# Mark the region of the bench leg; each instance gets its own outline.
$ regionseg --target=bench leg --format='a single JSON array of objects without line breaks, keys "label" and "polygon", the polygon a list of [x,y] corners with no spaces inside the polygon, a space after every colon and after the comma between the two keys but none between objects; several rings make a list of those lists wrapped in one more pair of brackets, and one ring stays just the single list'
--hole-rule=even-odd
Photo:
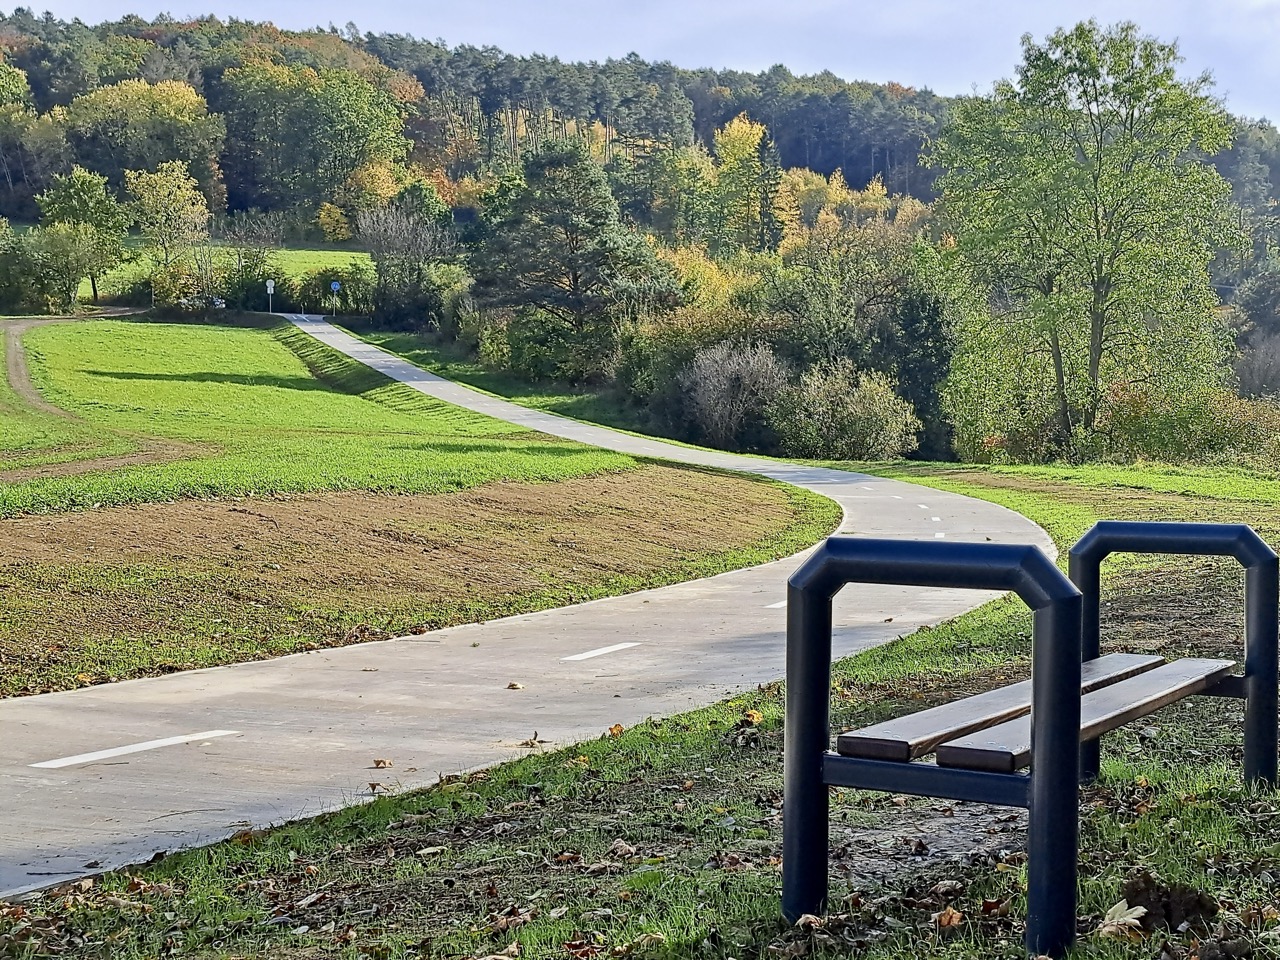
[{"label": "bench leg", "polygon": [[1100,747],[1101,743],[1100,738],[1080,744],[1079,756],[1079,783],[1083,785],[1094,782],[1098,778],[1100,771]]},{"label": "bench leg", "polygon": [[[1032,763],[1028,836],[1028,909],[1026,948],[1032,954],[1062,958],[1075,942],[1078,855],[1080,748],[1080,671],[1033,669]],[[1051,652],[1065,644],[1074,645],[1079,634],[1079,606],[1060,605],[1058,609],[1037,609],[1033,664],[1061,663],[1063,658],[1053,658]]]},{"label": "bench leg", "polygon": [[784,752],[784,778],[782,907],[785,919],[793,924],[804,914],[820,915],[825,909],[828,891],[829,797],[822,771],[823,756],[830,746],[829,707],[831,680],[831,604],[789,588],[788,601],[788,633],[786,680],[786,718]]},{"label": "bench leg", "polygon": [[1277,609],[1278,593],[1276,564],[1274,560],[1268,565],[1257,565],[1248,569],[1246,576],[1246,611],[1244,772],[1246,781],[1277,787],[1277,695],[1279,663],[1277,649]]}]

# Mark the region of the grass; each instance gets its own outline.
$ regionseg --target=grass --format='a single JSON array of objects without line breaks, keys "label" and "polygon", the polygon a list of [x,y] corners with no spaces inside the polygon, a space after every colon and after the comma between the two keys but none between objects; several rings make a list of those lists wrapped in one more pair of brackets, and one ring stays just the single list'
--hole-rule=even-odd
[{"label": "grass", "polygon": [[376,330],[364,325],[351,326],[350,332],[375,345],[436,374],[534,409],[630,431],[652,433],[643,411],[636,407],[627,405],[610,393],[590,388],[576,388],[553,382],[534,383],[507,372],[486,367],[457,347],[444,345],[419,335]]},{"label": "grass", "polygon": [[0,516],[192,497],[219,497],[354,489],[438,494],[500,480],[547,481],[634,467],[632,458],[538,435],[522,434],[520,428],[432,400],[338,355],[281,321],[263,329],[234,326],[97,321],[35,328],[25,338],[33,379],[46,398],[104,431],[189,444],[206,452],[174,461],[100,473],[35,479],[0,487]]},{"label": "grass", "polygon": [[[704,709],[643,724],[610,737],[442,782],[438,787],[172,857],[140,872],[109,875],[89,890],[63,890],[32,903],[10,924],[11,950],[66,947],[79,957],[155,955],[382,958],[517,955],[524,958],[854,956],[882,959],[1021,957],[1023,820],[981,807],[842,790],[833,793],[832,916],[805,928],[788,928],[778,919],[782,689],[775,684]],[[1274,795],[1252,793],[1239,782],[1239,703],[1201,698],[1168,709],[1105,740],[1103,778],[1082,803],[1081,958],[1275,957],[1280,910],[1274,878],[1280,871],[1280,808]],[[1264,478],[1222,474],[1208,492],[1167,491],[1164,471],[1077,472],[1047,469],[1033,473],[905,465],[889,472],[1011,505],[1045,526],[1064,549],[1097,518],[1249,521],[1274,545],[1280,533]],[[1026,675],[1031,620],[1019,603],[1006,599],[835,665],[832,720],[840,729],[868,723]],[[1240,572],[1218,560],[1146,557],[1141,564],[1107,564],[1104,646],[1168,654],[1239,656]],[[1093,932],[1122,896],[1153,909],[1133,938],[1106,939]],[[1185,929],[1166,929],[1157,923],[1170,905],[1188,911]],[[933,917],[950,907],[960,916],[944,930]]]}]

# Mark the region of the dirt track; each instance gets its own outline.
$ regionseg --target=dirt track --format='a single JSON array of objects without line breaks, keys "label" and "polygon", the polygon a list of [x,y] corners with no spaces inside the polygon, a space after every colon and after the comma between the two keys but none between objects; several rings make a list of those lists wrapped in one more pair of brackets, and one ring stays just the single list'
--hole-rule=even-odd
[{"label": "dirt track", "polygon": [[[18,482],[49,477],[74,475],[89,472],[168,461],[196,455],[205,451],[201,446],[173,441],[121,434],[136,445],[136,449],[127,453],[84,458],[57,463],[0,470],[0,481]],[[76,422],[81,419],[70,412],[49,402],[36,387],[31,379],[22,337],[31,329],[49,324],[76,322],[85,318],[69,317],[25,317],[4,323],[6,372],[8,383],[21,402],[34,411]],[[80,445],[45,449],[43,453],[64,451],[72,454]],[[103,312],[102,317],[128,315],[133,311]]]}]

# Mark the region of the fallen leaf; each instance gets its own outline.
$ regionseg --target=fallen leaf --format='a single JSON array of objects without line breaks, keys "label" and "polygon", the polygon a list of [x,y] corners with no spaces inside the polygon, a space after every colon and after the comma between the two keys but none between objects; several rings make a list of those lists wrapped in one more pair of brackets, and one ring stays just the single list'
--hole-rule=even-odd
[{"label": "fallen leaf", "polygon": [[383,769],[393,767],[393,762],[391,759],[381,758],[375,758],[373,762],[374,769]]},{"label": "fallen leaf", "polygon": [[614,724],[609,728],[608,732],[611,737],[618,737],[623,733],[625,728],[620,724]]},{"label": "fallen leaf", "polygon": [[517,682],[513,681],[507,685],[507,689],[512,690],[519,690],[524,689],[524,685]]},{"label": "fallen leaf", "polygon": [[636,855],[636,848],[620,838],[614,840],[609,849],[609,853],[615,856],[623,858],[632,857]]},{"label": "fallen leaf", "polygon": [[759,711],[754,709],[750,709],[744,712],[744,717],[751,725],[759,725],[763,720],[763,714]]},{"label": "fallen leaf", "polygon": [[964,914],[948,905],[943,911],[933,914],[931,918],[938,928],[945,928],[956,927],[962,924],[964,918]]},{"label": "fallen leaf", "polygon": [[1147,908],[1143,906],[1130,907],[1127,900],[1122,900],[1110,908],[1096,931],[1099,936],[1132,940],[1136,941],[1142,939],[1141,918],[1147,914]]}]

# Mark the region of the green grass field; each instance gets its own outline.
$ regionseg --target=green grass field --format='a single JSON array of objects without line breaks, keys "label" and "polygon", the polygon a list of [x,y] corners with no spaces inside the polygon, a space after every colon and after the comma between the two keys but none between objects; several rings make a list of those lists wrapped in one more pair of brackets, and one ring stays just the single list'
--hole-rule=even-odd
[{"label": "green grass field", "polygon": [[203,446],[209,454],[140,468],[6,484],[0,491],[0,517],[26,511],[75,509],[100,504],[259,493],[354,489],[428,493],[462,489],[501,479],[544,481],[633,466],[631,458],[549,438],[522,436],[519,428],[434,401],[337,356],[283,322],[262,330],[232,326],[96,321],[38,328],[25,337],[32,377],[48,399],[105,431],[173,440]]},{"label": "green grass field", "polygon": [[[1018,958],[1025,904],[1019,821],[993,809],[850,790],[833,791],[832,916],[805,927],[788,927],[778,919],[783,691],[776,683],[721,704],[443,783],[438,787],[178,856],[135,874],[113,874],[87,894],[65,891],[28,905],[33,940],[48,949],[75,942],[78,956],[144,957],[162,948],[201,957],[523,957],[769,958],[858,956],[879,960]],[[1280,802],[1240,785],[1240,706],[1231,700],[1189,700],[1106,738],[1102,780],[1082,795],[1079,959],[1124,960],[1274,957],[1280,926]],[[1166,470],[1002,471],[905,465],[884,472],[1007,504],[1037,520],[1066,548],[1097,518],[1251,521],[1271,544],[1280,543],[1280,527],[1268,478],[1202,471],[1203,489],[1185,474],[1172,492]],[[846,730],[1026,675],[1032,618],[1018,602],[1007,599],[835,665],[832,724]],[[1104,649],[1239,657],[1240,573],[1231,562],[1145,557],[1141,563],[1107,564]],[[1153,908],[1128,937],[1098,934],[1105,914],[1127,895]],[[1161,925],[1173,901],[1194,904],[1185,920]],[[954,910],[945,930],[935,916]]]},{"label": "green grass field", "polygon": [[[368,254],[362,250],[318,247],[287,247],[272,251],[270,257],[281,279],[298,279],[311,272],[332,267],[345,267],[354,262],[369,262]],[[139,237],[131,237],[126,246],[133,258],[100,280],[100,293],[109,297],[113,291],[124,289],[139,279],[148,275],[153,265],[144,252],[144,246]],[[91,301],[91,285],[86,278],[79,287],[79,297],[83,304]]]}]

